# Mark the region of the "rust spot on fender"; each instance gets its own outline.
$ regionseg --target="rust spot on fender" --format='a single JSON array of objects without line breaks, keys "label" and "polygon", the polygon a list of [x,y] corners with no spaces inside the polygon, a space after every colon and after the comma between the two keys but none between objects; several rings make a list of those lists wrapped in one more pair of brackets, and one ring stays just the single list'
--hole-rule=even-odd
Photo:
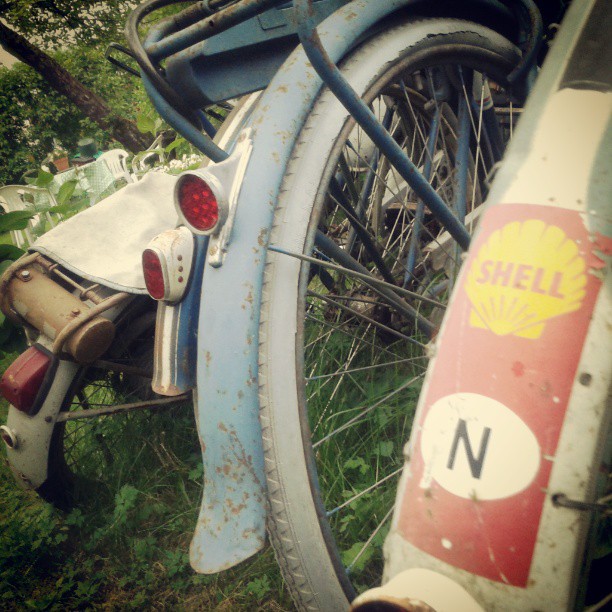
[{"label": "rust spot on fender", "polygon": [[516,377],[521,377],[523,376],[525,371],[525,367],[523,363],[518,361],[517,361],[513,363],[512,367],[512,371]]},{"label": "rust spot on fender", "polygon": [[267,245],[267,239],[268,231],[266,228],[262,228],[259,233],[258,240],[258,244],[262,247],[266,247]]}]

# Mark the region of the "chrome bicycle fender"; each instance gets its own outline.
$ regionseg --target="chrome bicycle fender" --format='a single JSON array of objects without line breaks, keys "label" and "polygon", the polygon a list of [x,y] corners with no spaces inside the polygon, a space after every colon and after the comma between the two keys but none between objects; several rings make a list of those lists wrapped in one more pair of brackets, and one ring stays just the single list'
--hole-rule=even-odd
[{"label": "chrome bicycle fender", "polygon": [[[323,83],[299,47],[291,55],[276,75],[260,99],[251,124],[252,152],[237,199],[234,223],[222,265],[214,267],[207,263],[204,270],[198,332],[196,417],[203,452],[204,474],[204,490],[200,513],[190,549],[190,560],[193,568],[200,573],[213,573],[229,568],[261,550],[265,542],[266,501],[263,448],[259,418],[258,383],[258,335],[260,304],[267,242],[273,215],[285,170],[301,128]],[[383,3],[357,0],[338,10],[319,26],[319,34],[333,62],[341,59],[362,35],[391,13],[410,4],[414,0],[393,0]]]}]

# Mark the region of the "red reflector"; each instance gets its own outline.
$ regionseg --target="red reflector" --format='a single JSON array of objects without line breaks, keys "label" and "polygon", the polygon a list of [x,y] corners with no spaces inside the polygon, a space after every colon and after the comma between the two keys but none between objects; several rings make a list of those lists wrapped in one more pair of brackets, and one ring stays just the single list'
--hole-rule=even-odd
[{"label": "red reflector", "polygon": [[30,347],[15,360],[5,372],[0,381],[0,392],[5,399],[19,410],[28,413],[33,405],[51,361],[50,357],[35,347]]},{"label": "red reflector", "polygon": [[192,175],[186,175],[180,178],[178,189],[178,200],[180,208],[187,222],[197,230],[202,231],[208,231],[215,227],[219,219],[219,210],[217,200],[213,192],[207,183],[199,177]]},{"label": "red reflector", "polygon": [[153,299],[160,300],[164,298],[166,292],[162,264],[159,256],[153,249],[147,249],[143,252],[142,261],[144,278],[147,290],[150,295]]}]

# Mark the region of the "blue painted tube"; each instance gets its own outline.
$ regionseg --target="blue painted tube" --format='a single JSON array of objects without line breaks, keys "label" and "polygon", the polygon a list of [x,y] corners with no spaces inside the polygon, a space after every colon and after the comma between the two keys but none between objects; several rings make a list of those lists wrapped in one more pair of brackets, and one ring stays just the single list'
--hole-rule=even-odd
[{"label": "blue painted tube", "polygon": [[[413,276],[416,265],[417,251],[420,240],[420,236],[424,215],[425,206],[422,200],[419,199],[417,206],[407,261],[403,285],[405,288]],[[424,165],[423,176],[429,182],[431,177],[434,153],[439,131],[440,119],[440,108],[437,106],[430,128],[427,144],[427,153]]]},{"label": "blue painted tube", "polygon": [[[377,173],[380,156],[378,148],[376,149],[369,166],[356,210],[359,219],[362,220],[366,211],[368,202],[371,195]],[[388,130],[391,124],[393,113],[391,109],[387,107],[383,121],[383,127]],[[347,248],[348,252],[351,252],[355,242],[356,234],[353,235],[348,244]],[[352,145],[351,146],[352,150],[356,151]]]},{"label": "blue painted tube", "polygon": [[299,25],[298,31],[301,42],[308,57],[316,71],[373,141],[382,151],[399,173],[463,249],[468,249],[470,237],[467,231],[406,155],[400,147],[381,125],[367,106],[349,85],[325,51],[316,30],[316,25],[312,17],[312,0],[293,0]]},{"label": "blue painted tube", "polygon": [[202,127],[208,136],[214,138],[216,134],[216,129],[209,120],[206,114],[202,111],[198,109],[197,114],[199,119],[201,123]]},{"label": "blue painted tube", "polygon": [[176,130],[181,134],[192,144],[200,150],[214,162],[220,162],[227,158],[228,154],[214,143],[211,138],[201,133],[186,119],[179,113],[159,94],[146,75],[142,73],[142,80],[146,91],[160,115]]},{"label": "blue painted tube", "polygon": [[384,279],[393,285],[394,279],[374,241],[361,222],[356,211],[352,206],[348,197],[342,191],[342,189],[336,178],[332,178],[330,185],[330,192],[332,196],[344,211],[348,218],[354,230],[359,237],[365,250],[369,255]]},{"label": "blue painted tube", "polygon": [[467,196],[467,183],[469,168],[470,123],[469,108],[465,99],[462,95],[459,100],[458,117],[458,140],[456,162],[455,209],[459,220],[463,223],[465,220]]},{"label": "blue painted tube", "polygon": [[504,150],[503,139],[498,121],[495,113],[494,108],[487,108],[482,112],[484,126],[492,149],[494,160],[496,163],[502,159]]},{"label": "blue painted tube", "polygon": [[209,17],[195,23],[178,32],[169,35],[161,40],[149,41],[145,44],[146,51],[153,60],[158,62],[199,42],[228,29],[230,27],[277,5],[281,4],[284,0],[245,0],[240,5],[222,10]]}]

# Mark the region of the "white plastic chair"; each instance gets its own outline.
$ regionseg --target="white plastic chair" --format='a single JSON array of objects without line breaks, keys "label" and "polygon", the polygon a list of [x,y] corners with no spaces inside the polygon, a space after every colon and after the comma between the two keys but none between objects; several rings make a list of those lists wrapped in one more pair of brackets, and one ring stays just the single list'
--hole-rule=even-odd
[{"label": "white plastic chair", "polygon": [[133,156],[131,164],[133,177],[138,180],[151,169],[153,163],[158,159],[161,163],[165,163],[165,154],[164,149],[162,146],[163,134],[159,134],[147,149],[136,154]]},{"label": "white plastic chair", "polygon": [[128,183],[133,183],[133,178],[128,170],[126,160],[128,153],[121,149],[114,149],[103,153],[98,157],[97,162],[104,161],[116,180],[124,179]]},{"label": "white plastic chair", "polygon": [[22,230],[11,231],[12,239],[15,245],[21,248],[32,244],[38,236],[56,225],[56,220],[62,221],[61,215],[49,213],[48,209],[58,204],[50,190],[38,187],[18,185],[0,186],[0,205],[5,212],[10,212],[26,210],[39,213],[27,221],[28,225]]}]

